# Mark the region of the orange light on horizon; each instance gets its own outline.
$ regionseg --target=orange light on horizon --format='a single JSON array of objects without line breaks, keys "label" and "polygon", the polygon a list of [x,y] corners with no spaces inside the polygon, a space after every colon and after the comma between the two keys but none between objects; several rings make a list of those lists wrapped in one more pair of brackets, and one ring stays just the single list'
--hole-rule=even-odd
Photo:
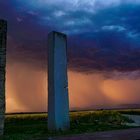
[{"label": "orange light on horizon", "polygon": [[[140,100],[140,88],[139,83],[140,85],[140,80],[123,79],[117,80],[109,78],[110,79],[105,79],[105,78],[102,73],[86,74],[73,71],[69,71],[68,73],[69,87],[70,109],[87,109],[113,107],[117,105],[124,104],[139,104]],[[45,71],[41,71],[33,69],[29,67],[24,64],[16,64],[12,66],[8,65],[7,67],[6,86],[6,112],[42,112],[47,111],[47,74]]]}]

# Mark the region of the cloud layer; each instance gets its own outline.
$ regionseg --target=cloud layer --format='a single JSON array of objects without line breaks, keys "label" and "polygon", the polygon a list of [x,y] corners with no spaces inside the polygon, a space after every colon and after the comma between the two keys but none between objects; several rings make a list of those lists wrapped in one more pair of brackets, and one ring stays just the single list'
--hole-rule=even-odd
[{"label": "cloud layer", "polygon": [[[3,1],[0,2],[1,5],[0,12],[1,17],[8,20],[8,57],[9,61],[14,63],[17,61],[30,64],[37,68],[47,65],[47,33],[52,30],[56,30],[64,32],[68,34],[68,45],[69,65],[70,69],[84,72],[99,71],[110,71],[114,70],[123,71],[138,71],[140,68],[140,24],[139,26],[140,19],[139,15],[140,11],[140,1],[133,1],[129,0],[125,1],[117,0],[109,0],[106,2],[102,0],[89,2],[85,0],[81,1],[46,1],[22,1],[16,0],[11,2]],[[93,11],[89,10],[92,6]],[[86,8],[88,9],[82,8],[83,6]],[[96,9],[98,6],[98,10]]]},{"label": "cloud layer", "polygon": [[134,104],[140,102],[139,90],[140,76],[140,15],[139,17],[140,9],[140,0],[84,0],[26,0],[22,1],[20,0],[4,1],[0,0],[0,18],[6,19],[8,22],[8,33],[7,56],[7,111],[46,111],[47,101],[47,79],[46,75],[47,67],[47,36],[48,32],[55,30],[63,32],[68,35],[69,85],[70,103],[71,109],[80,108],[86,108],[119,107],[120,104]]}]

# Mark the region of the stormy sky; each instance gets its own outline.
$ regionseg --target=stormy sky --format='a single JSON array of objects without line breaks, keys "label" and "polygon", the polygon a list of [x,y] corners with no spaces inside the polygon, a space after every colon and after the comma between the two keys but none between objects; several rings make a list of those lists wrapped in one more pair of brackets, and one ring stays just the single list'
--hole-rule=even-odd
[{"label": "stormy sky", "polygon": [[[139,104],[140,100],[140,90],[139,86],[140,82],[140,7],[140,0],[70,0],[72,1],[64,0],[0,0],[0,18],[7,20],[8,24],[7,59],[7,111],[44,111],[47,107],[47,60],[47,34],[53,30],[59,31],[68,35],[68,59],[69,81],[69,88],[70,104],[71,108],[86,108],[111,107],[129,104]],[[38,98],[38,106],[35,103]],[[78,99],[78,103],[74,101]]]}]

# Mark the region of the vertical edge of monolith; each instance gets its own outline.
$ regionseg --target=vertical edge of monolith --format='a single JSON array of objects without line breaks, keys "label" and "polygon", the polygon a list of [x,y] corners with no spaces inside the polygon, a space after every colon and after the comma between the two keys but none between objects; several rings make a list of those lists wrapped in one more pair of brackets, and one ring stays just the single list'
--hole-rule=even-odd
[{"label": "vertical edge of monolith", "polygon": [[6,49],[7,33],[7,22],[4,20],[0,20],[0,135],[3,135],[4,133],[4,128],[5,112],[5,92],[6,88],[5,90],[6,73]]}]

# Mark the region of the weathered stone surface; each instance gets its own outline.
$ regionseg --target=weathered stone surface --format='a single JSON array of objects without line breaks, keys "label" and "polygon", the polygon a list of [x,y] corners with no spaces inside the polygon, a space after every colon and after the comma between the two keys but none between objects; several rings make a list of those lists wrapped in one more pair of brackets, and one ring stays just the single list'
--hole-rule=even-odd
[{"label": "weathered stone surface", "polygon": [[69,107],[68,92],[68,88],[67,69],[67,40],[66,35],[56,32],[51,32],[48,36],[48,129],[51,130],[57,130],[62,129],[60,130],[65,130],[69,128]]},{"label": "weathered stone surface", "polygon": [[4,126],[5,110],[5,81],[6,65],[6,43],[7,27],[7,22],[3,20],[0,20],[0,135],[2,135],[4,131]]}]

